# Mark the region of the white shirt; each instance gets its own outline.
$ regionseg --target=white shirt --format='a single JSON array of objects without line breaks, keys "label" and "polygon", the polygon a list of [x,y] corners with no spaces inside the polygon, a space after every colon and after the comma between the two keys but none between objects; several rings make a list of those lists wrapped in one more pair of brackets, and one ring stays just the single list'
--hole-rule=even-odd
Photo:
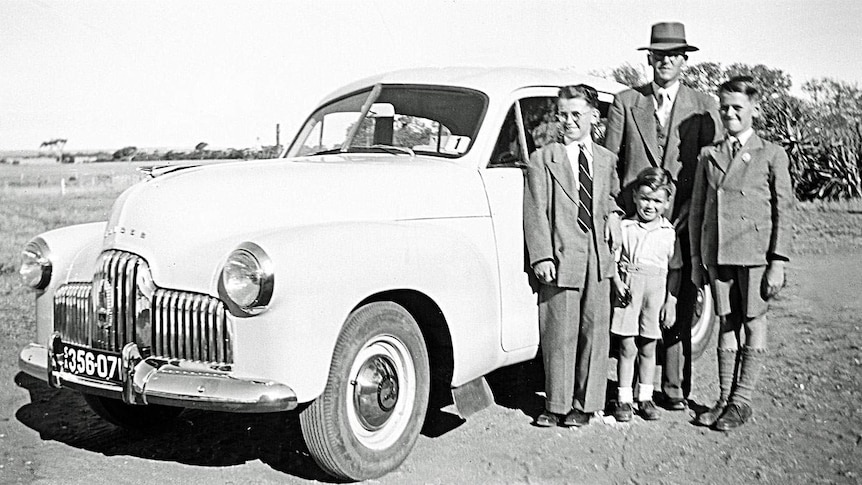
[{"label": "white shirt", "polygon": [[674,103],[680,88],[680,83],[681,82],[677,81],[672,84],[663,88],[659,86],[655,83],[653,83],[653,101],[655,109],[658,110],[658,99],[659,93],[663,92],[666,93],[670,103],[671,108]]},{"label": "white shirt", "polygon": [[576,178],[578,177],[579,171],[579,164],[578,160],[580,152],[580,144],[583,143],[587,160],[587,164],[591,178],[594,171],[593,168],[593,148],[591,139],[588,139],[582,142],[575,141],[565,146],[570,165]]},{"label": "white shirt", "polygon": [[729,143],[733,144],[732,143],[734,139],[738,140],[740,144],[739,146],[743,147],[754,133],[754,128],[749,128],[735,136],[728,134],[727,138]]},{"label": "white shirt", "polygon": [[638,267],[658,270],[677,269],[682,267],[682,257],[674,227],[666,218],[661,217],[659,224],[650,227],[636,219],[625,219],[621,221],[622,243],[616,259],[621,263]]},{"label": "white shirt", "polygon": [[[678,81],[664,88],[663,88],[653,83],[653,90],[654,94],[653,99],[656,115],[660,124],[664,127],[670,119],[672,108],[680,87],[680,83]],[[659,100],[663,101],[660,106]]]}]

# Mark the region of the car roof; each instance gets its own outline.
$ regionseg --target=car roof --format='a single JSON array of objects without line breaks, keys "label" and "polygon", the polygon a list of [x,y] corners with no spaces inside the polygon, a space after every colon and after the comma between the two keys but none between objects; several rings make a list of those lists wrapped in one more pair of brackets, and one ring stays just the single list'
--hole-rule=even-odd
[{"label": "car roof", "polygon": [[321,101],[325,103],[356,91],[378,84],[410,84],[455,86],[474,89],[485,93],[490,97],[504,96],[517,89],[538,86],[559,86],[581,84],[587,84],[599,91],[600,100],[610,102],[614,94],[626,89],[626,86],[611,80],[583,74],[573,70],[562,70],[520,67],[434,67],[398,70],[367,77],[349,84],[331,93]]}]

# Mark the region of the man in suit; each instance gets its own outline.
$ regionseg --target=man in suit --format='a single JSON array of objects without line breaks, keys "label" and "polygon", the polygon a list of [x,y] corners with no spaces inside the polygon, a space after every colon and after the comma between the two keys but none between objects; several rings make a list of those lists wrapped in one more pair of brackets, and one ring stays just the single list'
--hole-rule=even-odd
[{"label": "man in suit", "polygon": [[524,198],[524,229],[530,264],[540,283],[539,294],[540,338],[544,362],[546,401],[545,410],[535,420],[538,427],[586,425],[592,412],[604,409],[609,345],[610,282],[614,272],[614,261],[609,242],[613,234],[619,242],[619,207],[616,202],[619,189],[615,155],[592,142],[592,127],[599,117],[597,93],[590,85],[561,87],[557,101],[557,116],[562,132],[562,143],[552,142],[533,153],[527,168]]},{"label": "man in suit", "polygon": [[674,178],[676,189],[669,217],[676,227],[684,262],[678,299],[676,324],[669,328],[663,328],[662,338],[665,349],[662,377],[663,403],[670,410],[685,410],[691,386],[690,375],[691,326],[697,290],[690,282],[690,247],[687,226],[694,177],[700,149],[722,138],[716,103],[709,95],[694,90],[680,83],[680,77],[689,52],[699,50],[686,42],[683,23],[663,22],[652,25],[651,44],[638,50],[648,50],[648,60],[653,72],[653,81],[645,85],[624,91],[617,95],[608,115],[605,147],[619,156],[619,175],[622,182],[622,203],[630,214],[634,210],[631,186],[640,171],[651,166],[667,169]]}]

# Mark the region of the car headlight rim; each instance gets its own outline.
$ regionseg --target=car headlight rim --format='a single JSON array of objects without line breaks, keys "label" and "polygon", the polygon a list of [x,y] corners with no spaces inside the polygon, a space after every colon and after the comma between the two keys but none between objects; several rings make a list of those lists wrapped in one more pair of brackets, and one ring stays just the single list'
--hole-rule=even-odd
[{"label": "car headlight rim", "polygon": [[35,238],[27,243],[22,250],[22,261],[19,270],[19,274],[24,284],[29,287],[35,290],[43,290],[48,287],[51,279],[53,265],[50,259],[50,251],[46,242],[41,238]]},{"label": "car headlight rim", "polygon": [[272,261],[261,247],[251,242],[245,242],[232,251],[226,260],[222,274],[222,284],[226,296],[234,306],[246,314],[251,315],[256,315],[266,310],[272,298],[274,286],[274,275]]}]

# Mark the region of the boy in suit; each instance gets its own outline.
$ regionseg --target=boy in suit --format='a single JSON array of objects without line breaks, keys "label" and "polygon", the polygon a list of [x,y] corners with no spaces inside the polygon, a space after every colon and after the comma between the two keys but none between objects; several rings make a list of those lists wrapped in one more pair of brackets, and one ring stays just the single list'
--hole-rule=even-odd
[{"label": "boy in suit", "polygon": [[[791,237],[791,215],[795,202],[789,171],[788,157],[782,148],[759,138],[752,128],[752,120],[758,113],[758,94],[751,77],[738,75],[719,87],[720,112],[728,137],[722,141],[702,150],[693,192],[689,226],[692,245],[692,282],[700,287],[707,277],[711,283],[721,327],[718,346],[720,397],[713,407],[696,418],[699,424],[726,431],[743,425],[751,416],[752,397],[766,353],[767,318],[768,300],[782,288],[785,280],[784,269]],[[745,346],[740,346],[740,330],[745,327]]]},{"label": "boy in suit", "polygon": [[614,259],[608,242],[612,235],[619,237],[619,208],[614,199],[619,190],[615,155],[592,142],[592,127],[599,117],[597,92],[587,84],[560,88],[557,102],[557,116],[562,132],[563,143],[551,143],[533,153],[527,168],[524,198],[524,229],[530,264],[540,283],[539,296],[540,337],[544,362],[546,401],[545,410],[537,418],[535,424],[541,427],[586,425],[592,412],[605,408],[609,341],[610,282],[614,274]]},{"label": "boy in suit", "polygon": [[715,102],[709,95],[694,90],[680,83],[681,73],[690,52],[699,49],[686,43],[684,25],[676,22],[662,22],[652,26],[650,46],[638,49],[648,51],[648,61],[653,70],[653,79],[651,83],[621,92],[616,97],[608,115],[605,147],[619,156],[619,175],[622,181],[622,198],[627,214],[634,214],[632,187],[640,171],[651,166],[667,169],[674,179],[676,190],[670,210],[666,215],[676,228],[684,263],[681,274],[682,283],[677,302],[677,324],[663,330],[662,338],[665,349],[662,377],[663,404],[670,410],[684,410],[691,387],[690,378],[691,323],[693,318],[697,291],[690,283],[690,245],[686,227],[697,159],[700,149],[719,139],[721,129]]}]

